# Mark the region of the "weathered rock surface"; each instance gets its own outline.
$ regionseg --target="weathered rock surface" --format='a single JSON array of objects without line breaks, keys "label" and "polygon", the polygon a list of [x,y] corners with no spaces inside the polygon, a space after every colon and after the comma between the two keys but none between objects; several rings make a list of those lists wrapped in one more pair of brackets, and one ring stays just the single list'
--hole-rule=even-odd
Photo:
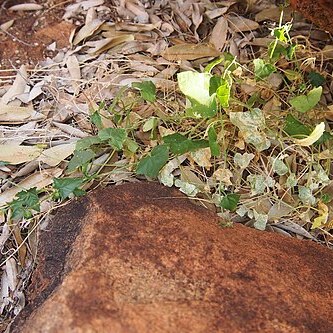
[{"label": "weathered rock surface", "polygon": [[295,9],[299,11],[308,19],[324,30],[328,31],[333,33],[333,0],[291,0],[291,4]]},{"label": "weathered rock surface", "polygon": [[29,304],[21,313],[12,327],[11,332],[38,333],[86,333],[90,332],[107,333],[204,333],[299,332],[324,333],[333,332],[333,252],[312,242],[292,239],[275,234],[256,231],[237,224],[231,228],[221,228],[214,214],[194,204],[177,191],[152,183],[133,183],[99,190],[61,209],[41,237],[39,262],[30,287]]}]

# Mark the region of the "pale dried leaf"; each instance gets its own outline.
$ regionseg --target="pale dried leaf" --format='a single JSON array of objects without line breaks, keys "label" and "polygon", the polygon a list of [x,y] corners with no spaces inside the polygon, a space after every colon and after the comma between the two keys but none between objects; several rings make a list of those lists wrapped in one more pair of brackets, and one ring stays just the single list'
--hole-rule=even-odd
[{"label": "pale dried leaf", "polygon": [[79,4],[83,10],[87,10],[91,8],[99,6],[104,4],[104,0],[87,0],[85,1],[80,1]]},{"label": "pale dried leaf", "polygon": [[22,237],[21,233],[21,229],[16,225],[15,224],[12,228],[13,235],[15,240],[16,245],[17,243],[18,256],[19,262],[21,267],[24,267],[25,262],[28,250],[26,245]]},{"label": "pale dried leaf", "polygon": [[272,225],[274,226],[290,232],[292,232],[307,238],[313,239],[313,236],[304,228],[300,225],[296,223],[289,220],[285,220],[281,223]]},{"label": "pale dried leaf", "polygon": [[14,291],[17,285],[18,280],[17,279],[17,266],[16,262],[14,258],[9,258],[7,261],[6,259],[5,270],[8,280],[8,284],[11,291]]},{"label": "pale dried leaf", "polygon": [[77,90],[79,86],[79,82],[81,78],[81,74],[79,62],[76,56],[74,55],[70,55],[72,56],[69,56],[66,62],[66,64],[72,80],[71,81],[72,86],[75,91]]},{"label": "pale dried leaf", "polygon": [[218,168],[213,174],[213,178],[220,182],[226,186],[230,186],[233,184],[231,180],[233,178],[233,174],[232,173],[229,169],[223,168]]},{"label": "pale dried leaf", "polygon": [[3,31],[7,31],[11,26],[12,28],[13,23],[14,25],[14,20],[10,20],[0,25],[0,29]]},{"label": "pale dried leaf", "polygon": [[34,11],[43,9],[43,6],[38,4],[32,3],[22,3],[24,4],[20,4],[9,7],[8,10],[13,11]]},{"label": "pale dried leaf", "polygon": [[193,60],[205,57],[216,57],[222,54],[212,46],[204,44],[181,44],[170,47],[164,51],[160,54],[166,59],[171,61],[184,60]]},{"label": "pale dried leaf", "polygon": [[33,101],[36,97],[40,96],[43,92],[43,90],[42,89],[45,83],[44,81],[40,81],[34,86],[33,87],[28,95],[28,98],[26,103]]},{"label": "pale dried leaf", "polygon": [[233,31],[238,32],[252,31],[257,29],[259,28],[259,24],[258,23],[254,21],[243,17],[237,16],[228,16],[229,26]]},{"label": "pale dried leaf", "polygon": [[18,124],[32,121],[45,119],[45,116],[40,113],[35,111],[32,106],[32,105],[24,107],[21,107],[9,105],[1,105],[0,103],[0,123]]},{"label": "pale dried leaf", "polygon": [[77,128],[74,127],[67,124],[63,124],[58,122],[53,122],[53,125],[71,136],[79,138],[83,138],[88,136],[89,134],[86,133]]},{"label": "pale dried leaf", "polygon": [[98,18],[95,8],[91,7],[93,8],[89,8],[86,14],[85,23],[86,24],[87,24],[94,20]]},{"label": "pale dried leaf", "polygon": [[53,178],[58,177],[63,173],[63,170],[59,168],[55,168],[51,169],[43,170],[33,174],[23,180],[18,184],[11,188],[0,194],[0,207],[1,207],[10,202],[14,199],[17,193],[23,190],[27,190],[31,188],[36,187],[38,190],[44,188],[49,185],[53,183]]},{"label": "pale dried leaf", "polygon": [[331,44],[327,45],[323,48],[322,54],[324,55],[325,59],[333,59],[333,45]]},{"label": "pale dried leaf", "polygon": [[71,143],[69,144],[64,144],[57,146],[52,147],[43,151],[40,156],[39,155],[38,161],[48,164],[48,165],[53,167],[57,165],[63,161],[74,152],[76,143]]},{"label": "pale dried leaf", "polygon": [[[255,21],[257,22],[261,22],[266,20],[270,20],[274,22],[278,22],[280,18],[281,14],[281,9],[278,7],[271,7],[273,8],[268,8],[261,11],[255,15]],[[286,22],[291,20],[293,11],[291,7],[289,7],[283,9],[283,22]]]},{"label": "pale dried leaf", "polygon": [[42,149],[36,146],[26,146],[10,144],[6,144],[4,145],[0,145],[0,161],[8,162],[10,164],[17,165],[15,164],[20,164],[26,162],[31,161],[36,158],[41,154],[42,150]]},{"label": "pale dried leaf", "polygon": [[6,104],[12,100],[17,96],[24,93],[26,89],[27,85],[27,73],[26,68],[23,64],[17,73],[13,84],[7,92],[2,96],[1,103]]},{"label": "pale dried leaf", "polygon": [[35,121],[29,121],[28,123],[18,127],[15,130],[8,134],[6,134],[5,139],[1,140],[0,143],[3,144],[8,144],[19,145],[29,138],[34,135],[37,122]]},{"label": "pale dried leaf", "polygon": [[0,250],[1,252],[6,242],[10,236],[10,229],[8,225],[8,223],[6,223],[2,225],[2,230],[0,236]]},{"label": "pale dried leaf", "polygon": [[277,220],[281,218],[282,217],[290,215],[290,214],[294,209],[295,208],[283,202],[278,202],[280,203],[275,203],[270,209],[268,213],[268,219],[271,220]]},{"label": "pale dried leaf", "polygon": [[193,159],[198,165],[207,169],[210,169],[212,165],[210,159],[211,161],[211,151],[209,147],[207,148],[202,148],[190,153],[190,154]]},{"label": "pale dried leaf", "polygon": [[132,1],[128,0],[125,3],[125,7],[135,15],[138,22],[142,24],[150,22],[149,21],[149,16],[147,12],[145,11],[143,7],[135,4]]},{"label": "pale dried leaf", "polygon": [[100,27],[103,23],[104,22],[98,19],[96,19],[84,25],[78,32],[74,38],[73,43],[75,45],[79,44],[80,42],[94,34]]},{"label": "pale dried leaf", "polygon": [[95,54],[97,55],[107,51],[110,49],[115,47],[123,43],[127,42],[134,41],[134,35],[130,34],[126,34],[128,35],[122,35],[117,37],[111,38],[107,38],[95,42],[87,43],[87,46],[94,46],[94,48],[92,48],[87,52],[90,54]]},{"label": "pale dried leaf", "polygon": [[205,13],[205,14],[208,18],[212,20],[223,15],[224,14],[228,11],[228,7],[224,7],[220,8],[216,8],[212,10],[207,10]]},{"label": "pale dried leaf", "polygon": [[35,171],[36,169],[40,167],[40,163],[38,160],[34,160],[32,161],[27,163],[15,173],[12,176],[13,179],[20,177],[23,177],[29,175]]},{"label": "pale dried leaf", "polygon": [[161,23],[159,22],[155,24],[141,24],[126,22],[118,22],[117,24],[116,22],[115,28],[117,31],[122,30],[120,31],[139,32],[147,32],[151,31],[160,27]]},{"label": "pale dried leaf", "polygon": [[0,304],[1,306],[0,311],[1,309],[0,313],[2,313],[3,309],[4,306],[6,305],[4,301],[1,305],[2,300],[3,302],[9,295],[9,283],[7,275],[5,271],[4,269],[1,278],[0,299]]},{"label": "pale dried leaf", "polygon": [[221,51],[225,45],[227,39],[228,25],[228,20],[224,17],[220,17],[217,22],[212,31],[210,39],[210,43],[215,46],[216,49]]},{"label": "pale dried leaf", "polygon": [[209,187],[193,172],[191,167],[186,166],[181,168],[181,181],[182,181],[186,183],[192,184],[201,191],[206,192],[204,191],[209,191]]}]

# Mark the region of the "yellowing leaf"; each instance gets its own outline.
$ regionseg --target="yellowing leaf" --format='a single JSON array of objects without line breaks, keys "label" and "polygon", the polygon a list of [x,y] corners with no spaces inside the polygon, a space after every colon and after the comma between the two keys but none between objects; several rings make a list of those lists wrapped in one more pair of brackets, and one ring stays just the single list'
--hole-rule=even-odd
[{"label": "yellowing leaf", "polygon": [[205,44],[181,44],[170,47],[163,52],[162,51],[162,56],[166,59],[171,61],[184,60],[193,60],[205,57],[215,57],[221,55],[221,53],[213,47]]},{"label": "yellowing leaf", "polygon": [[309,136],[303,139],[295,139],[294,141],[297,145],[304,146],[309,146],[316,142],[323,134],[325,130],[325,124],[324,122],[320,122],[322,123],[318,124]]},{"label": "yellowing leaf", "polygon": [[2,144],[4,145],[0,145],[0,161],[7,162],[10,164],[15,164],[13,165],[20,164],[26,162],[32,161],[40,155],[42,151],[42,149],[36,146],[26,146],[11,144]]},{"label": "yellowing leaf", "polygon": [[320,227],[326,224],[328,220],[328,208],[324,203],[320,201],[318,204],[318,210],[319,216],[315,218],[311,227],[311,229],[315,229]]}]

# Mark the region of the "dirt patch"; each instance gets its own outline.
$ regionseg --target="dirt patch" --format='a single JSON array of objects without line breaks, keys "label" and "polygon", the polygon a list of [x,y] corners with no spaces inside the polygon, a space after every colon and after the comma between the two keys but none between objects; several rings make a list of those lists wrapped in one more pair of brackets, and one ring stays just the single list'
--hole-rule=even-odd
[{"label": "dirt patch", "polygon": [[[7,31],[0,30],[0,70],[16,68],[23,64],[36,65],[38,61],[48,56],[52,57],[62,48],[68,45],[69,36],[74,26],[62,19],[64,12],[64,8],[74,1],[54,0],[45,1],[41,0],[36,0],[34,3],[43,5],[43,9],[36,11],[12,11],[8,9],[14,5],[25,3],[27,1],[21,0],[10,0],[4,1],[0,8],[0,25],[11,20],[15,20],[13,24]],[[54,50],[46,50],[51,43],[56,42]]]},{"label": "dirt patch", "polygon": [[333,8],[331,0],[321,0],[317,1],[309,0],[292,0],[291,3],[293,7],[300,11],[303,15],[324,30],[329,31],[333,34]]}]

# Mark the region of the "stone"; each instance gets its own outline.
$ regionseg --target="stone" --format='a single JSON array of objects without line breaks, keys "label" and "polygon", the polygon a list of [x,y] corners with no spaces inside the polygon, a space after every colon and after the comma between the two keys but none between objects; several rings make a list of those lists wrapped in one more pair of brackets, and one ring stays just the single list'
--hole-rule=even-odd
[{"label": "stone", "polygon": [[253,332],[324,333],[333,332],[333,252],[327,248],[310,241],[299,240],[272,233],[262,232],[237,224],[230,227],[222,227],[219,218],[212,212],[195,204],[178,191],[153,183],[137,182],[100,189],[60,209],[40,238],[38,263],[29,287],[28,304],[19,315],[12,326],[10,332],[33,333],[180,333],[249,333]]},{"label": "stone", "polygon": [[304,17],[308,19],[322,29],[331,33],[333,33],[333,4],[332,0],[291,0],[292,7],[302,13]]}]

